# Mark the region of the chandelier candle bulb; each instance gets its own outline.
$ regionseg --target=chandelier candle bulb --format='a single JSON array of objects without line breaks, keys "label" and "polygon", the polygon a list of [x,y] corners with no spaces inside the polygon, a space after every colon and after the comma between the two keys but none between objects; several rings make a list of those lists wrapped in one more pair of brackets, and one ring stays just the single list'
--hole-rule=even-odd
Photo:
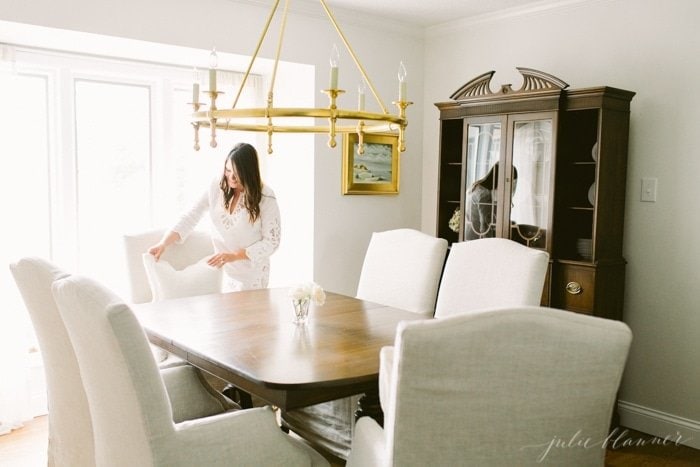
[{"label": "chandelier candle bulb", "polygon": [[214,48],[210,54],[209,65],[210,66],[209,71],[209,91],[213,93],[217,91],[217,82],[216,69],[218,65],[218,57]]},{"label": "chandelier candle bulb", "polygon": [[332,50],[330,58],[330,89],[337,89],[338,85],[338,70],[339,52],[337,47],[334,43]]},{"label": "chandelier candle bulb", "polygon": [[198,71],[196,67],[193,71],[193,88],[192,103],[194,104],[198,104],[199,102],[200,84],[199,86]]},{"label": "chandelier candle bulb", "polygon": [[330,89],[337,89],[338,83],[338,68],[336,67],[331,67],[330,74]]},{"label": "chandelier candle bulb", "polygon": [[398,73],[399,85],[399,101],[406,101],[406,79],[407,73],[403,61],[401,61],[399,67]]},{"label": "chandelier candle bulb", "polygon": [[362,112],[365,108],[365,84],[363,80],[358,86],[358,110]]},{"label": "chandelier candle bulb", "polygon": [[210,68],[209,71],[209,91],[212,92],[217,92],[216,68]]}]

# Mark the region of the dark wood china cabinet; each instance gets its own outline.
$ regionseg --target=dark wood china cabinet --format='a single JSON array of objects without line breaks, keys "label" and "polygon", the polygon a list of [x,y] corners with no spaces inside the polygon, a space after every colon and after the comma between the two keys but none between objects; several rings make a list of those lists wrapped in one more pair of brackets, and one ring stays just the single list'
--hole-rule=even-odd
[{"label": "dark wood china cabinet", "polygon": [[519,91],[505,84],[496,93],[491,90],[493,71],[474,78],[450,96],[450,101],[436,104],[440,112],[440,154],[437,223],[437,235],[451,243],[492,236],[512,239],[527,246],[547,251],[551,260],[542,300],[543,305],[614,319],[622,318],[625,265],[622,249],[630,101],[635,93],[610,87],[570,89],[566,83],[552,75],[528,68],[517,68],[524,80]]}]

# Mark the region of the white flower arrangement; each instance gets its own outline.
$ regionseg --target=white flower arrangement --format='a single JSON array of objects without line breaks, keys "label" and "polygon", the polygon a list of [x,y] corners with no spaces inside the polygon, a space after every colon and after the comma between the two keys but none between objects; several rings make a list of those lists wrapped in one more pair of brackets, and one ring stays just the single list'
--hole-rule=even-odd
[{"label": "white flower arrangement", "polygon": [[459,208],[456,208],[453,214],[448,223],[448,227],[453,231],[458,233],[460,228],[461,218],[461,212]]},{"label": "white flower arrangement", "polygon": [[321,306],[325,303],[326,296],[322,287],[313,282],[307,282],[290,288],[289,292],[289,296],[294,300],[302,301],[307,300],[313,301],[314,305]]}]

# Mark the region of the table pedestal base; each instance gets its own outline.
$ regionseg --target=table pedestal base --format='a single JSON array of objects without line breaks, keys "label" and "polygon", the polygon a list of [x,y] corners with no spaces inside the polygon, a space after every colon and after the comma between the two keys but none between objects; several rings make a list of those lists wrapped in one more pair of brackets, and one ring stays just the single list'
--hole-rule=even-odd
[{"label": "table pedestal base", "polygon": [[384,415],[380,403],[378,390],[376,391],[368,391],[362,396],[358,402],[358,407],[355,413],[355,421],[361,417],[368,416],[374,419],[379,425],[383,427]]},{"label": "table pedestal base", "polygon": [[231,384],[228,384],[222,391],[223,394],[230,399],[235,402],[243,409],[247,409],[253,407],[252,399],[250,394]]}]

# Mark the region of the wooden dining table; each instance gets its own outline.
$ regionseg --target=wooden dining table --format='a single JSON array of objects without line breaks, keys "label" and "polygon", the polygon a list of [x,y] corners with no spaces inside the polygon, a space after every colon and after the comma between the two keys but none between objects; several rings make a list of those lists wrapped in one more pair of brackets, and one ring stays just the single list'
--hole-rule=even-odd
[{"label": "wooden dining table", "polygon": [[421,319],[418,314],[327,291],[325,304],[318,306],[312,304],[306,324],[293,323],[293,305],[286,288],[265,289],[206,295],[134,305],[133,309],[151,342],[194,365],[286,411],[356,394],[377,392],[380,348],[393,344],[397,326],[402,321]]}]

